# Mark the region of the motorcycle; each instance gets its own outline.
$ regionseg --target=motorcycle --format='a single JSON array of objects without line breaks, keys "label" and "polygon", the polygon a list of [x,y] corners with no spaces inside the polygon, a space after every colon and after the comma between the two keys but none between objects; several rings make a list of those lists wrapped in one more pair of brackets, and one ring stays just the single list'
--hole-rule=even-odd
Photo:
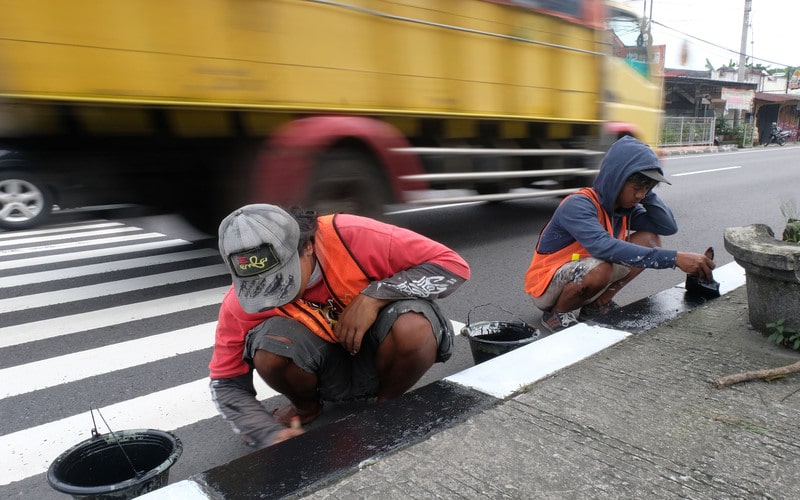
[{"label": "motorcycle", "polygon": [[764,146],[767,146],[773,143],[777,143],[778,145],[783,146],[791,136],[792,132],[788,130],[782,130],[778,128],[771,133],[769,140]]}]

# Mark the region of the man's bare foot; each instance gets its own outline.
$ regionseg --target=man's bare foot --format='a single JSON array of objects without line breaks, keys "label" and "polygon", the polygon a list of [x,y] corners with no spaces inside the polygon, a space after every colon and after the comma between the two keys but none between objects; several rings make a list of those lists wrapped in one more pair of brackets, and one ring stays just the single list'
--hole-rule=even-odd
[{"label": "man's bare foot", "polygon": [[270,446],[274,445],[292,438],[304,434],[305,430],[299,427],[295,428],[290,427],[280,431],[276,433],[276,437],[271,441]]},{"label": "man's bare foot", "polygon": [[291,426],[293,417],[299,417],[301,425],[305,425],[315,420],[321,413],[323,409],[321,403],[316,403],[312,409],[307,411],[300,411],[291,403],[281,408],[279,408],[273,411],[273,417],[279,422],[288,427]]}]

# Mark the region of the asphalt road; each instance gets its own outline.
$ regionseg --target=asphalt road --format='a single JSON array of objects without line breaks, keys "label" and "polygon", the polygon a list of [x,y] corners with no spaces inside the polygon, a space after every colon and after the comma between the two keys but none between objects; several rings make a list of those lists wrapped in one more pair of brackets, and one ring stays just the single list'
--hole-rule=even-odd
[{"label": "asphalt road", "polygon": [[[60,214],[49,227],[30,232],[0,233],[0,376],[3,381],[0,430],[0,498],[63,498],[47,485],[43,472],[58,454],[88,437],[93,426],[106,433],[103,418],[113,430],[150,427],[173,431],[183,441],[184,453],[170,472],[171,482],[249,453],[217,415],[207,396],[207,367],[219,300],[230,281],[216,254],[201,235],[173,216],[150,216],[130,210]],[[386,219],[441,241],[460,252],[472,266],[473,279],[441,304],[446,314],[456,322],[514,318],[533,323],[539,318],[523,291],[523,278],[538,234],[559,201],[552,199],[461,206],[389,214]],[[799,148],[770,148],[727,153],[665,158],[664,165],[672,186],[659,186],[659,194],[672,206],[682,232],[665,240],[665,247],[700,252],[714,245],[720,265],[733,260],[723,247],[724,228],[760,222],[782,231],[781,205],[792,200],[800,204],[796,189]],[[684,276],[677,270],[648,271],[618,297],[626,304],[682,282]],[[420,384],[455,373],[473,364],[466,340],[460,337],[453,360],[433,368]],[[333,419],[350,408],[331,408],[325,419]],[[268,398],[267,405],[281,405],[281,398]]]}]

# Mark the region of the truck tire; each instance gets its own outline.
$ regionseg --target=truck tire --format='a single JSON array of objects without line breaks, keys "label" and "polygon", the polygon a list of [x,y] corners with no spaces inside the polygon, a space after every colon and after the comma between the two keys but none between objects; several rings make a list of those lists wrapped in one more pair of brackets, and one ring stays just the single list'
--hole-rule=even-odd
[{"label": "truck tire", "polygon": [[378,165],[366,154],[353,151],[334,151],[323,153],[318,159],[313,172],[309,190],[304,205],[322,215],[334,213],[348,213],[378,218],[383,216],[385,206],[390,200],[387,184],[378,169]]},{"label": "truck tire", "polygon": [[39,178],[28,173],[13,171],[0,172],[0,228],[8,230],[29,229],[40,225],[46,221],[51,214],[53,206],[53,197],[49,189]]}]

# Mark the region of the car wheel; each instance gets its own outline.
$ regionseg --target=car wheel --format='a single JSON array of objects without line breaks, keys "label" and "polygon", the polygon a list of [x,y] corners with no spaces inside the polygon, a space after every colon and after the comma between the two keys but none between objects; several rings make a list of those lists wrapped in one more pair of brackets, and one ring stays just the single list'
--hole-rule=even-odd
[{"label": "car wheel", "polygon": [[366,155],[358,152],[327,152],[318,159],[306,200],[304,205],[321,215],[341,212],[379,218],[383,215],[385,205],[390,199],[387,186],[374,161]]},{"label": "car wheel", "polygon": [[0,173],[0,228],[11,230],[32,228],[42,224],[51,215],[53,204],[53,198],[48,188],[37,177],[24,173],[10,171]]}]

